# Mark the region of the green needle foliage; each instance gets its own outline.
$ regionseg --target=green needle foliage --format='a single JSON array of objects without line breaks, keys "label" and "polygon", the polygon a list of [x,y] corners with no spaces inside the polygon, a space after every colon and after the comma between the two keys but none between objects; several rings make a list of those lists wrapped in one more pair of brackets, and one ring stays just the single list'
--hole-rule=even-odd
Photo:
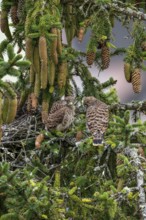
[{"label": "green needle foliage", "polygon": [[[0,52],[1,56],[0,61],[0,90],[7,93],[8,95],[8,96],[12,97],[16,96],[15,92],[10,86],[7,82],[2,81],[2,78],[7,75],[10,76],[14,76],[19,77],[21,73],[22,69],[24,72],[30,65],[31,64],[30,61],[26,60],[20,60],[22,59],[22,55],[20,54],[15,54],[13,45],[9,43],[7,43],[9,42],[5,40],[1,42],[0,47]],[[8,59],[7,61],[6,61],[4,56],[6,51]]]},{"label": "green needle foliage", "polygon": [[[96,220],[114,220],[118,219],[125,220],[131,220],[144,219],[146,214],[144,209],[146,201],[145,195],[146,167],[145,157],[146,153],[146,122],[141,120],[141,114],[146,114],[146,101],[140,101],[121,104],[115,86],[117,81],[110,76],[108,80],[101,83],[98,78],[99,74],[110,65],[110,57],[122,54],[126,65],[125,76],[128,82],[132,82],[135,93],[141,91],[140,69],[145,71],[146,47],[146,34],[145,30],[146,10],[146,5],[144,1],[131,0],[125,1],[109,0],[1,0],[0,28],[6,38],[0,44],[0,178],[0,220]],[[83,106],[82,99],[87,96],[93,96],[107,104],[109,108],[109,119],[108,128],[103,138],[103,143],[98,146],[93,146],[93,140],[91,134],[86,126],[86,106]],[[75,96],[75,119],[72,125],[66,130],[62,132],[57,130],[47,130],[46,126],[49,112],[54,102],[59,100],[64,96]],[[113,44],[114,38],[113,29],[117,18],[128,30],[133,43],[126,48],[118,48]],[[90,35],[84,52],[72,47],[72,42],[76,37],[81,43],[87,31]],[[17,83],[11,83],[3,81],[4,76],[17,76]],[[94,76],[90,70],[91,64],[98,69]],[[66,43],[63,42],[66,35]],[[128,25],[133,26],[130,30]]]}]

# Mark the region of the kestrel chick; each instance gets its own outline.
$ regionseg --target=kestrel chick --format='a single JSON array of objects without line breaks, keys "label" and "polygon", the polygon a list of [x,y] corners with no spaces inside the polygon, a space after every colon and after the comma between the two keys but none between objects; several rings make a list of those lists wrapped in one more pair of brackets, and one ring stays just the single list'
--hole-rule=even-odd
[{"label": "kestrel chick", "polygon": [[46,125],[47,129],[56,129],[60,131],[63,131],[67,129],[73,123],[74,119],[75,111],[75,107],[74,102],[75,98],[71,96],[67,96],[69,97],[65,97],[65,99],[60,101],[55,102],[52,107],[48,116],[47,124]]}]

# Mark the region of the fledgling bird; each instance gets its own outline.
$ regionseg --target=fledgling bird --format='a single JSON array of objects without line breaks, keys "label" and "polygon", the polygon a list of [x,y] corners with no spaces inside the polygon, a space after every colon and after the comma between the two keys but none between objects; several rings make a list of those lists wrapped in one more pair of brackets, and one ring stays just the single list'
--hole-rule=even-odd
[{"label": "fledgling bird", "polygon": [[58,110],[65,106],[66,105],[66,101],[64,100],[60,100],[55,102],[54,102],[50,110],[49,114],[53,114],[54,113]]},{"label": "fledgling bird", "polygon": [[87,106],[86,115],[86,122],[87,126],[93,137],[93,145],[95,146],[99,146],[97,145],[102,144],[103,138],[103,136],[106,130],[107,130],[109,118],[109,110],[108,105],[99,100],[92,96],[88,96],[90,97],[85,97],[83,100],[84,105]]},{"label": "fledgling bird", "polygon": [[65,97],[65,99],[61,101],[58,101],[55,103],[53,105],[48,116],[46,127],[48,130],[52,129],[56,129],[60,131],[63,131],[70,127],[71,124],[73,123],[75,114],[75,106],[74,104],[75,98],[71,96],[67,96],[69,97]]}]

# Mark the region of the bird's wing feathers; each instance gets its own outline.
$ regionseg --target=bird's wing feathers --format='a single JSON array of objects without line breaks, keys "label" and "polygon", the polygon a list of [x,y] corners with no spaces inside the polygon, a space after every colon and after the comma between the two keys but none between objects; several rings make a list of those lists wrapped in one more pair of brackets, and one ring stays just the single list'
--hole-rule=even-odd
[{"label": "bird's wing feathers", "polygon": [[49,113],[50,114],[52,114],[64,107],[65,107],[66,103],[66,101],[64,100],[61,100],[54,102]]},{"label": "bird's wing feathers", "polygon": [[72,123],[74,119],[74,110],[69,108],[66,108],[66,109],[62,123],[62,125],[67,126],[67,125]]},{"label": "bird's wing feathers", "polygon": [[66,107],[62,107],[62,108],[58,110],[54,113],[51,114],[51,112],[48,116],[47,123],[47,128],[49,129],[57,127],[57,125],[61,123],[64,117],[66,109]]},{"label": "bird's wing feathers", "polygon": [[87,125],[88,129],[92,132],[90,133],[94,133],[96,129],[95,130],[95,126],[96,114],[97,110],[96,106],[92,106],[88,107],[86,114]]}]

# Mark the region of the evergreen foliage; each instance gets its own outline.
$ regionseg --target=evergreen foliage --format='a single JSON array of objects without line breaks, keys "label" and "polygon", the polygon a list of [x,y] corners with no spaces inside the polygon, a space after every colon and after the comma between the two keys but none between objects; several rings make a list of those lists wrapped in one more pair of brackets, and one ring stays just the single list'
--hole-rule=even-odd
[{"label": "evergreen foliage", "polygon": [[[102,84],[97,77],[93,77],[88,66],[94,64],[100,72],[110,66],[110,57],[122,54],[124,55],[124,73],[127,82],[132,83],[134,92],[141,92],[140,71],[146,69],[144,63],[146,55],[146,34],[145,30],[146,10],[146,5],[144,1],[131,0],[127,1],[105,0],[2,0],[1,7],[0,28],[7,38],[0,43],[0,136],[1,140],[0,147],[0,220],[41,220],[45,219],[56,220],[114,220],[118,219],[125,220],[145,219],[146,213],[145,183],[146,179],[145,170],[146,164],[145,159],[146,149],[146,122],[141,120],[140,113],[146,114],[146,101],[121,104],[115,88],[116,80],[111,78]],[[86,96],[93,96],[107,104],[110,111],[109,125],[104,137],[104,142],[98,146],[93,146],[93,140],[86,127],[86,109],[81,100]],[[76,113],[74,123],[64,132],[56,130],[46,130],[47,118],[52,105],[55,101],[59,100],[64,96],[75,96]],[[131,33],[132,43],[128,48],[116,48],[112,43],[112,30],[116,18],[126,27],[132,22],[132,29]],[[72,40],[76,37],[82,41],[88,29],[92,32],[85,52],[72,48]],[[7,75],[17,77],[17,83],[3,82],[3,77]],[[62,42],[62,30],[65,30],[67,45]],[[82,82],[82,89],[78,85],[77,78]],[[13,48],[18,47],[17,54]]]}]

